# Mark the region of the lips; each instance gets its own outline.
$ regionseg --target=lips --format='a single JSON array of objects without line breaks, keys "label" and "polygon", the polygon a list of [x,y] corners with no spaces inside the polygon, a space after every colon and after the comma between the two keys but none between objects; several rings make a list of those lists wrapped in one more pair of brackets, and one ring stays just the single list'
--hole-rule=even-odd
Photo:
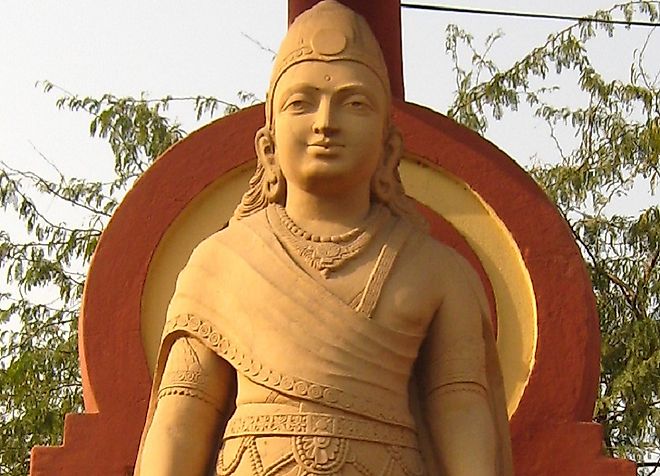
[{"label": "lips", "polygon": [[321,142],[317,142],[309,143],[308,146],[311,147],[316,147],[328,149],[340,148],[344,147],[343,144],[338,143],[329,141],[319,141]]},{"label": "lips", "polygon": [[330,142],[320,142],[318,143],[312,143],[308,144],[308,150],[309,154],[318,158],[335,158],[341,155],[344,145]]}]

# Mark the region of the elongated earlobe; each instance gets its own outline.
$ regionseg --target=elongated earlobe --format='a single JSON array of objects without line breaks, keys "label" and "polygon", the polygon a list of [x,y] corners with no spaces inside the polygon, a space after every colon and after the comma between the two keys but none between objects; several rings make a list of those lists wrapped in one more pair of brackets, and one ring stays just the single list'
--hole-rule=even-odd
[{"label": "elongated earlobe", "polygon": [[269,203],[283,203],[285,192],[285,182],[275,156],[275,146],[271,132],[268,127],[263,127],[257,131],[255,138],[255,148],[259,163],[263,169],[263,175],[261,185],[264,196]]},{"label": "elongated earlobe", "polygon": [[390,126],[386,140],[384,150],[384,157],[379,167],[375,173],[371,183],[372,192],[380,201],[386,204],[390,202],[394,194],[398,192],[398,187],[400,187],[400,180],[398,177],[398,167],[403,150],[402,140],[400,132],[394,126]]}]

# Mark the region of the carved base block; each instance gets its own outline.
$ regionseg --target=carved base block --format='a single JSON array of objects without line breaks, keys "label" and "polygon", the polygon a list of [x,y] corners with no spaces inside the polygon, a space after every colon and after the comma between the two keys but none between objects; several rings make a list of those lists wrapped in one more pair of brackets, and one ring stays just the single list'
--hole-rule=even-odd
[{"label": "carved base block", "polygon": [[[64,430],[64,445],[56,447],[36,447],[32,449],[30,476],[129,476],[133,474],[133,465],[139,442],[139,435],[126,434],[126,425],[116,421],[110,421],[97,414],[68,414],[65,419]],[[128,413],[125,418],[133,418]]]},{"label": "carved base block", "polygon": [[542,429],[534,429],[518,433],[513,442],[515,472],[516,476],[636,476],[636,465],[629,460],[614,459],[604,456],[602,449],[602,429],[600,425],[595,423],[571,423],[549,426]]}]

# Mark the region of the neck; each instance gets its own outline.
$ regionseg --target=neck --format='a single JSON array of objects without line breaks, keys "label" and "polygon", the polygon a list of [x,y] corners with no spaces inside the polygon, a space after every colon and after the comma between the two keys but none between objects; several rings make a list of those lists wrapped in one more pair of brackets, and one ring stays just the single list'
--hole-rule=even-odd
[{"label": "neck", "polygon": [[308,232],[321,235],[330,235],[342,233],[354,228],[361,226],[368,215],[370,210],[370,187],[361,187],[355,190],[334,195],[319,195],[300,189],[289,187],[287,189],[286,209],[287,213],[296,224]]}]

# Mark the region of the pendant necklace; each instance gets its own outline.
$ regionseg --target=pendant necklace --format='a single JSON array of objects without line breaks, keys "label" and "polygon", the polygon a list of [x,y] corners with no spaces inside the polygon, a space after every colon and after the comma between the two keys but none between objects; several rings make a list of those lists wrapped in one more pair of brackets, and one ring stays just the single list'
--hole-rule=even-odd
[{"label": "pendant necklace", "polygon": [[311,267],[320,272],[324,278],[328,278],[329,274],[343,266],[346,262],[360,254],[365,249],[389,215],[387,209],[381,205],[375,205],[363,225],[338,235],[323,236],[310,233],[296,225],[286,212],[285,208],[277,204],[272,206],[276,213],[277,218],[271,220],[271,225],[276,236],[285,247],[299,256]]}]

